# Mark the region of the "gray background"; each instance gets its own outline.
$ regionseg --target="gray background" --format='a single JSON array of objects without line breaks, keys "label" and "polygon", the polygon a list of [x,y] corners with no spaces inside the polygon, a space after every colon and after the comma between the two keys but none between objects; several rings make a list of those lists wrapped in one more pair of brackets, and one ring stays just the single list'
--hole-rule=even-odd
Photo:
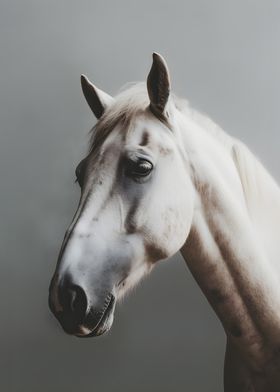
[{"label": "gray background", "polygon": [[174,91],[188,98],[195,107],[207,113],[229,133],[242,139],[263,161],[275,177],[279,179],[279,65],[280,5],[278,1],[237,0],[131,1],[1,0],[0,5],[0,109],[1,131],[0,158],[1,184],[0,202],[1,226],[0,314],[1,320],[0,349],[1,363],[0,392],[105,391],[193,391],[222,392],[222,372],[225,338],[218,321],[196,285],[180,256],[161,264],[146,281],[118,307],[113,328],[107,336],[89,340],[81,340],[65,335],[47,309],[47,291],[65,229],[70,221],[76,205],[79,191],[74,182],[74,168],[86,150],[87,134],[94,119],[82,96],[78,76],[84,72],[99,86],[113,95],[125,82],[145,79],[150,67],[152,51],[157,50],[165,56],[171,69]]}]

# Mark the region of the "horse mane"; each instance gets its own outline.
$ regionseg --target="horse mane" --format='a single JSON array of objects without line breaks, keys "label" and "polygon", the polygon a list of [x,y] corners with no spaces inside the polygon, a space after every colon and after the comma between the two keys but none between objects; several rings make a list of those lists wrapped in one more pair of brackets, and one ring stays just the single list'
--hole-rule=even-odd
[{"label": "horse mane", "polygon": [[228,134],[209,117],[192,108],[187,101],[181,99],[181,110],[184,115],[202,128],[213,137],[216,142],[222,144],[231,156],[237,171],[242,187],[248,211],[251,216],[255,215],[256,211],[269,195],[268,194],[268,189],[275,194],[280,194],[280,190],[278,185],[274,179],[260,161],[242,141]]}]

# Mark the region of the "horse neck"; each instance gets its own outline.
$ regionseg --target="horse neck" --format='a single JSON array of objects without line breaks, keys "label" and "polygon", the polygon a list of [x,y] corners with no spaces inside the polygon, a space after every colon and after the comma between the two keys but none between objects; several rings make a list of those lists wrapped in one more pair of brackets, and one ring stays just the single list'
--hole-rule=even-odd
[{"label": "horse neck", "polygon": [[[260,363],[271,354],[268,348],[280,343],[280,307],[279,272],[270,260],[265,241],[260,230],[264,221],[263,214],[255,214],[256,210],[268,205],[269,191],[273,190],[273,198],[280,208],[279,190],[274,182],[252,155],[238,142],[222,134],[221,139],[217,132],[208,131],[193,122],[193,128],[190,120],[186,120],[182,135],[189,160],[188,165],[191,172],[196,198],[192,224],[189,236],[181,251],[193,275],[221,321],[229,338],[233,340],[250,362]],[[250,182],[253,175],[251,168],[242,167],[250,164],[246,160],[258,170],[262,178],[254,179],[256,188]],[[254,191],[263,183],[268,191],[255,201]],[[197,134],[191,132],[191,127]],[[270,223],[266,217],[266,224]],[[259,201],[263,204],[257,206]],[[264,341],[270,344],[264,345]]]}]

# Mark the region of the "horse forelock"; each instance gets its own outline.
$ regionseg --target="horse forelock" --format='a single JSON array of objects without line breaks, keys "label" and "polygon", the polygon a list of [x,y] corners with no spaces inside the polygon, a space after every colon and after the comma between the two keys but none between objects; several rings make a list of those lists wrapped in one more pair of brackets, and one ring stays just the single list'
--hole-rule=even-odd
[{"label": "horse forelock", "polygon": [[[95,125],[90,132],[89,153],[96,153],[107,138],[117,126],[120,126],[125,137],[128,132],[132,129],[135,119],[142,115],[150,113],[153,117],[155,115],[149,110],[150,102],[147,90],[146,83],[142,82],[139,82],[123,86],[119,94],[117,94],[114,101]],[[172,94],[171,95],[170,100],[174,101],[177,108],[181,105],[181,100]],[[160,118],[157,119],[170,128],[170,125],[166,119]]]},{"label": "horse forelock", "polygon": [[149,100],[145,85],[144,83],[137,83],[132,85],[125,90],[121,91],[115,98],[113,103],[104,113],[104,114],[95,125],[90,132],[91,134],[89,145],[89,153],[96,153],[107,138],[117,126],[121,127],[124,136],[124,138],[129,131],[136,117],[144,113],[149,104]]}]

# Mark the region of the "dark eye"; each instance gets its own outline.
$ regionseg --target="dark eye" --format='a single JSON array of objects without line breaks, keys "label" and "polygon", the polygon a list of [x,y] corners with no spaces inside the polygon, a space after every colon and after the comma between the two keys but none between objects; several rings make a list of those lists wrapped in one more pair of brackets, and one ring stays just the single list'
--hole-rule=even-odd
[{"label": "dark eye", "polygon": [[131,177],[138,178],[142,178],[148,176],[151,172],[153,168],[153,164],[149,161],[145,159],[141,158],[140,158],[135,161],[133,160],[128,160],[126,170],[126,174]]},{"label": "dark eye", "polygon": [[75,170],[76,179],[75,183],[77,181],[81,188],[82,187],[84,179],[84,174],[85,170],[84,160],[82,160],[78,165]]}]

